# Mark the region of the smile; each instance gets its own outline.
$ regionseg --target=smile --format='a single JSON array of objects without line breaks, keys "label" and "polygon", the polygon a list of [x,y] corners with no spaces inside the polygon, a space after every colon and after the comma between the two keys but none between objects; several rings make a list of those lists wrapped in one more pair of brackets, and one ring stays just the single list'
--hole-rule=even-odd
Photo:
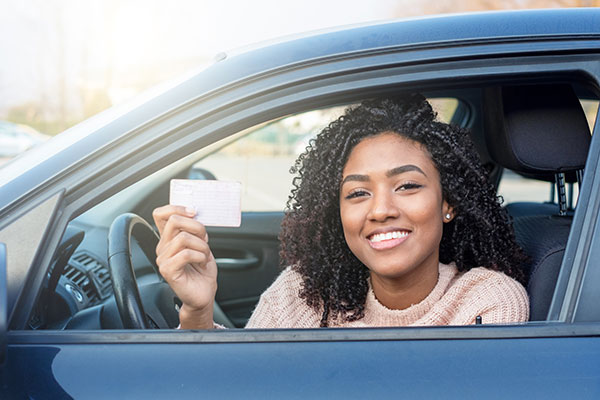
[{"label": "smile", "polygon": [[396,231],[388,232],[373,234],[367,238],[372,248],[379,250],[388,249],[396,246],[400,244],[405,241],[411,232],[403,230],[401,231]]},{"label": "smile", "polygon": [[380,242],[386,240],[396,239],[401,238],[408,236],[409,232],[407,231],[392,231],[394,232],[381,233],[373,235],[368,239],[372,242]]}]

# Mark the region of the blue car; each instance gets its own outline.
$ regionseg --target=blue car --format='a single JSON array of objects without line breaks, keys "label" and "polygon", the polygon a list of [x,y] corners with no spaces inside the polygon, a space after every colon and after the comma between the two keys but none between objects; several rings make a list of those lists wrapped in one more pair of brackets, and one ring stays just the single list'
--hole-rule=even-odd
[{"label": "blue car", "polygon": [[[0,171],[0,399],[135,398],[600,398],[600,180],[598,104],[600,97],[600,9],[562,9],[441,16],[360,26],[307,35],[244,52],[223,54],[204,70],[118,108],[111,109],[63,133],[6,164]],[[369,98],[403,92],[420,92],[431,101],[441,120],[467,128],[512,219],[517,239],[531,259],[527,268],[531,320],[521,324],[391,328],[246,330],[244,326],[260,296],[280,272],[278,234],[292,178],[288,168],[312,136],[348,106]],[[179,301],[156,271],[154,250],[158,239],[151,223],[154,208],[168,203],[170,180],[182,178],[242,181],[242,222],[239,228],[208,228],[219,272],[214,319],[230,329],[177,331]]]}]

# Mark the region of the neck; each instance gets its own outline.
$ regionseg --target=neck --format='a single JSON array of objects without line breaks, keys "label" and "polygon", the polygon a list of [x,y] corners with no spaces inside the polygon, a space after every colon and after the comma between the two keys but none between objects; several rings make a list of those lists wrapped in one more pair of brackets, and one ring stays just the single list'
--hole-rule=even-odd
[{"label": "neck", "polygon": [[439,274],[439,260],[423,268],[419,268],[419,273],[408,274],[407,276],[397,277],[392,278],[379,275],[371,272],[371,283],[376,299],[387,308],[400,310],[405,309],[424,300],[432,291],[438,282]]}]

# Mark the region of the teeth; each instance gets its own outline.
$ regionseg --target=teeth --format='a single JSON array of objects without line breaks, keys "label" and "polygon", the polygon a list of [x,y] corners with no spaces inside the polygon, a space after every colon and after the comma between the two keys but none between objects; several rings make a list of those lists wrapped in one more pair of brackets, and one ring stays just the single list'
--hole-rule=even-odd
[{"label": "teeth", "polygon": [[409,233],[405,231],[395,231],[393,232],[381,233],[373,235],[369,240],[372,242],[380,242],[385,240],[398,239],[396,238],[406,237]]}]

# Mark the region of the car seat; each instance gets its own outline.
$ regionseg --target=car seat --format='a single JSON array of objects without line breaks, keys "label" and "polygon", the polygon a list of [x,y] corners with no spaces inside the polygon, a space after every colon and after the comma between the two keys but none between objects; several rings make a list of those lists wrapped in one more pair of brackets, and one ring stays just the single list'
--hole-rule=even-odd
[{"label": "car seat", "polygon": [[545,320],[552,300],[573,217],[568,213],[565,189],[565,175],[581,183],[591,137],[585,114],[571,85],[558,84],[553,85],[527,85],[484,88],[484,123],[486,143],[490,155],[495,162],[520,174],[554,180],[557,186],[559,205],[558,210],[543,203],[516,206],[518,213],[513,209],[513,224],[517,242],[531,259],[525,272],[528,278],[527,289],[530,299],[530,320]]}]

